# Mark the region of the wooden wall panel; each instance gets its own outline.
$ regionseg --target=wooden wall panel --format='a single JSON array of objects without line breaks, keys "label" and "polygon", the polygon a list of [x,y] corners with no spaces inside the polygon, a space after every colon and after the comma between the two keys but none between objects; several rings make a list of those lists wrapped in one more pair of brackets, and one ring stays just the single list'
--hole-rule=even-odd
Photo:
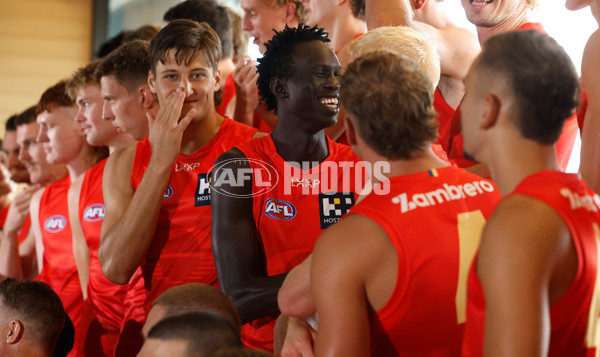
[{"label": "wooden wall panel", "polygon": [[88,63],[91,57],[92,21],[92,10],[93,0],[0,0],[0,132],[3,136],[5,120],[12,114],[24,110],[30,105],[35,104],[44,90],[61,79],[69,76],[79,67]]}]

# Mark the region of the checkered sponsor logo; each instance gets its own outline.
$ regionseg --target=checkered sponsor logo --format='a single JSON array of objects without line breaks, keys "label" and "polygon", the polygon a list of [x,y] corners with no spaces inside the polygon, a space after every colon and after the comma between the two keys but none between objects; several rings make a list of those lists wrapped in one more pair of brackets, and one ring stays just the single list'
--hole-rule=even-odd
[{"label": "checkered sponsor logo", "polygon": [[212,173],[205,173],[201,174],[198,174],[198,182],[196,191],[195,196],[195,207],[201,206],[205,206],[210,205],[210,191],[211,191],[210,187],[212,179]]},{"label": "checkered sponsor logo", "polygon": [[319,202],[320,212],[321,228],[324,229],[328,228],[332,224],[337,222],[355,203],[354,193],[338,192],[336,193],[329,193],[325,194],[321,193],[319,195]]}]

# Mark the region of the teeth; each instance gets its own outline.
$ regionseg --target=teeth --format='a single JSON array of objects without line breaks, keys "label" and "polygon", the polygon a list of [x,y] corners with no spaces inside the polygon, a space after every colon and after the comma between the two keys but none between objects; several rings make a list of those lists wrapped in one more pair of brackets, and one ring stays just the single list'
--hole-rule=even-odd
[{"label": "teeth", "polygon": [[332,109],[337,109],[338,105],[338,98],[321,98],[320,101],[323,104],[327,106]]}]

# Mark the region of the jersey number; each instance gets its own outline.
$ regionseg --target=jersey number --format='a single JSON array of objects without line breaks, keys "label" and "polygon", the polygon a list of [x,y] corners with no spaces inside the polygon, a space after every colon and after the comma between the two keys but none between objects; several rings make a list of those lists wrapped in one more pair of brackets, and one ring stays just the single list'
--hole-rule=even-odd
[{"label": "jersey number", "polygon": [[455,299],[455,303],[457,315],[457,323],[460,324],[466,322],[467,288],[467,281],[470,268],[480,243],[482,231],[485,225],[486,221],[480,210],[458,214],[457,220],[459,244],[459,268],[458,281]]}]

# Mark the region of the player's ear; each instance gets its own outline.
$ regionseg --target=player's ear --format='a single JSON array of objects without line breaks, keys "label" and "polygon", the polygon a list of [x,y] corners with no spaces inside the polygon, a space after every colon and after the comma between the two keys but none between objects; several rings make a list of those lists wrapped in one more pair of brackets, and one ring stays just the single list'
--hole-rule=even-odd
[{"label": "player's ear", "polygon": [[284,5],[285,9],[285,22],[287,23],[291,23],[295,20],[296,6],[295,2],[291,1],[289,1]]},{"label": "player's ear", "polygon": [[494,94],[490,93],[487,93],[484,98],[485,106],[483,114],[483,119],[480,126],[484,130],[490,129],[496,125],[499,116],[501,104],[500,98]]},{"label": "player's ear", "polygon": [[146,109],[150,108],[154,103],[158,103],[158,101],[156,95],[150,91],[150,89],[146,86],[141,86],[138,90],[140,95],[140,99],[142,107]]},{"label": "player's ear", "polygon": [[149,87],[151,92],[154,93],[156,93],[157,92],[155,86],[155,77],[151,69],[148,74],[148,87]]},{"label": "player's ear", "polygon": [[338,121],[339,120],[343,118],[346,137],[347,141],[350,146],[356,145],[357,141],[356,140],[356,134],[357,136],[356,130],[353,124],[349,118],[345,115],[345,112],[340,110],[338,117]]},{"label": "player's ear", "polygon": [[14,344],[20,341],[23,335],[24,331],[24,327],[22,323],[17,320],[13,320],[9,322],[9,324],[6,337],[6,343],[9,344]]},{"label": "player's ear", "polygon": [[273,77],[270,82],[270,86],[271,90],[275,96],[280,98],[284,98],[288,97],[287,89],[285,84],[282,80],[282,79],[277,77]]},{"label": "player's ear", "polygon": [[215,73],[215,86],[214,91],[217,92],[221,87],[221,73],[219,69],[217,69]]}]

